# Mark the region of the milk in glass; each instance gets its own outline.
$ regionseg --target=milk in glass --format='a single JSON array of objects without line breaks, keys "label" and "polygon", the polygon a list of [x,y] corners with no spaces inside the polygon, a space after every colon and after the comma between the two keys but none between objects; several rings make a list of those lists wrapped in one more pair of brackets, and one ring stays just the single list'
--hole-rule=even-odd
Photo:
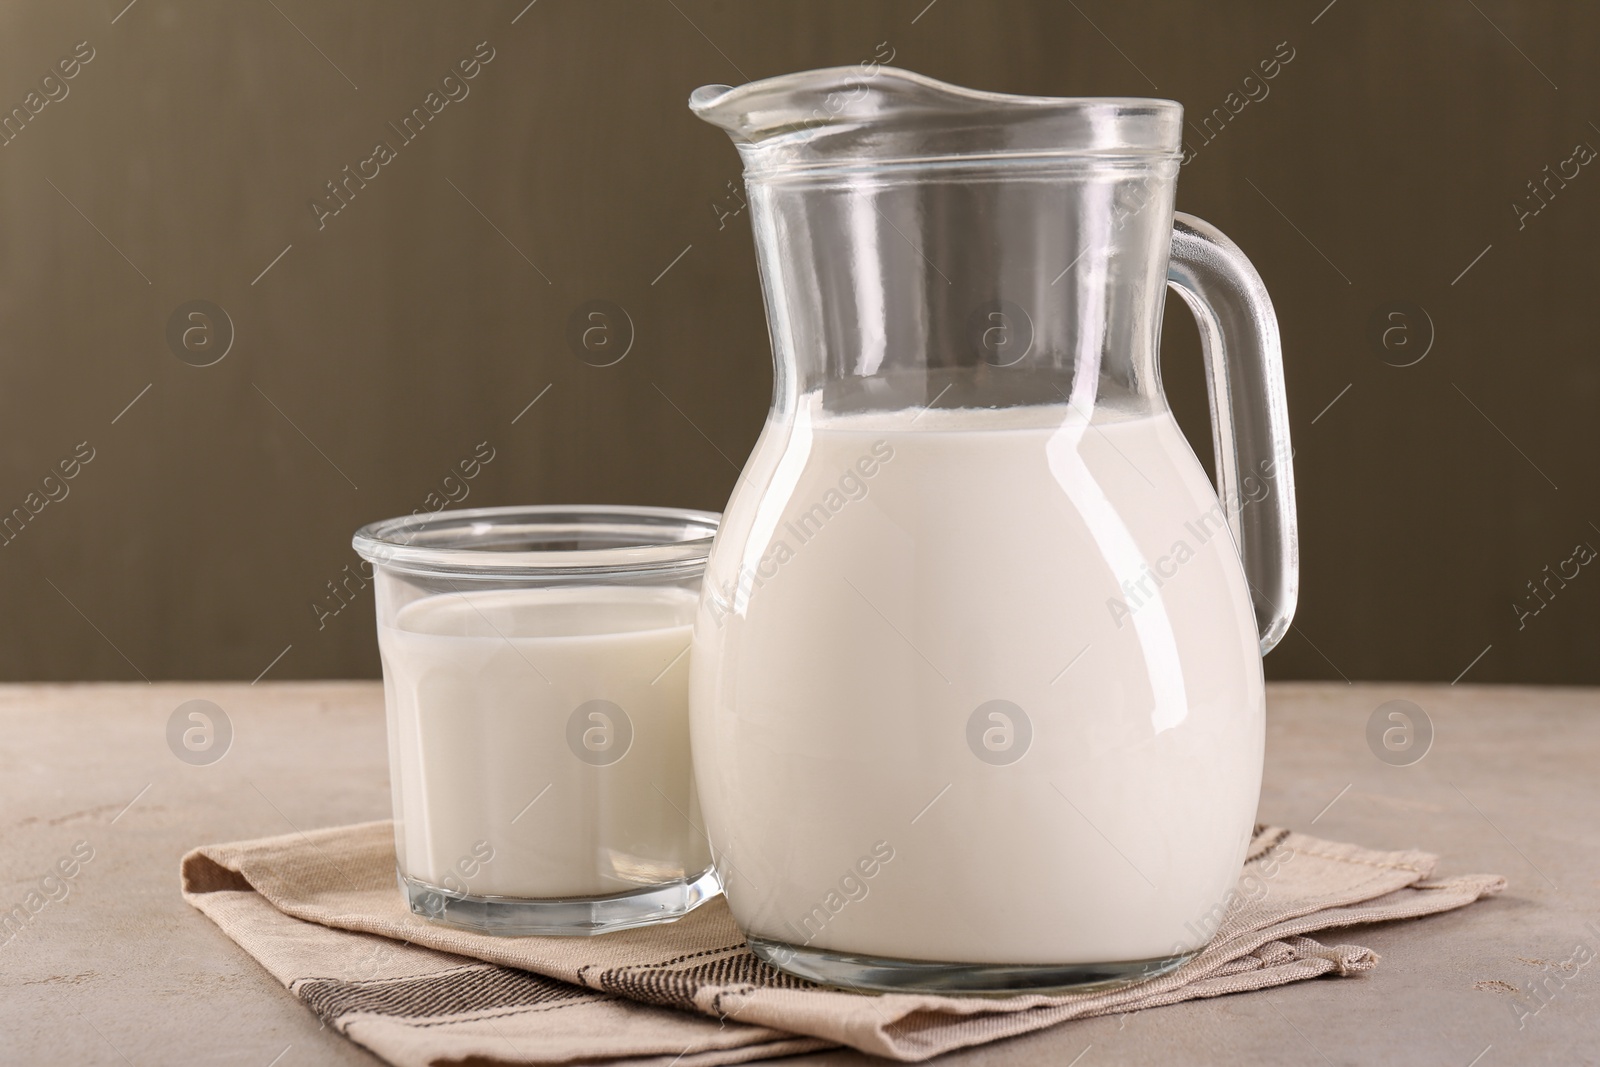
[{"label": "milk in glass", "polygon": [[544,899],[601,897],[698,877],[711,866],[692,787],[687,724],[687,655],[695,595],[677,587],[580,586],[440,593],[405,603],[379,631],[389,710],[389,737],[400,869],[413,880],[475,896]]}]

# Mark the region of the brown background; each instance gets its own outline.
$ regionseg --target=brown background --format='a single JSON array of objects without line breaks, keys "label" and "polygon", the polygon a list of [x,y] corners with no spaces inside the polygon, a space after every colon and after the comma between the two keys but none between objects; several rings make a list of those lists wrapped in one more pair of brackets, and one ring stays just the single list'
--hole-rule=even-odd
[{"label": "brown background", "polygon": [[[482,440],[496,450],[465,503],[630,502],[720,508],[762,423],[771,370],[747,218],[717,218],[739,169],[733,147],[683,106],[693,87],[872,59],[886,41],[899,65],[973,87],[1043,95],[1162,95],[1209,113],[1285,41],[1295,58],[1182,169],[1178,206],[1223,227],[1253,258],[1274,297],[1282,325],[1299,494],[1304,580],[1296,628],[1267,662],[1270,677],[1448,680],[1493,681],[1600,683],[1600,579],[1586,569],[1520,630],[1513,602],[1582,540],[1600,546],[1595,288],[1600,173],[1586,167],[1520,230],[1512,202],[1581,141],[1600,146],[1600,7],[1472,0],[1134,4],[896,0],[786,3],[626,0],[449,5],[94,1],[0,8],[0,104],[11,109],[81,40],[96,56],[0,153],[0,511],[17,506],[84,440],[96,458],[0,552],[0,678],[23,679],[254,678],[279,656],[270,678],[376,674],[370,590],[320,625],[314,608],[348,564],[356,525],[416,508]],[[354,163],[482,40],[496,56],[455,102],[320,231],[308,202]],[[1201,453],[1210,450],[1195,332],[1179,302],[1169,301],[1164,364],[1173,402]],[[628,358],[606,369],[584,365],[564,340],[573,309],[597,298],[625,307],[638,335]],[[178,360],[164,340],[168,316],[194,298],[225,307],[237,335],[225,359],[201,369]],[[1397,300],[1424,308],[1437,336],[1425,360],[1405,368],[1368,337],[1375,312]]]}]

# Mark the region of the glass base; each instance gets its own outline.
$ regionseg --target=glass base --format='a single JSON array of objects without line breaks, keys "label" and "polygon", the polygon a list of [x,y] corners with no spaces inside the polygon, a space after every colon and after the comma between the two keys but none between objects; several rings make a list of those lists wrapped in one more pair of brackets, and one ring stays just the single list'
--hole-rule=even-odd
[{"label": "glass base", "polygon": [[788,974],[849,991],[858,991],[990,996],[1029,994],[1101,992],[1124,987],[1171,972],[1199,953],[1193,952],[1162,958],[1098,964],[1031,965],[951,963],[872,957],[813,948],[750,936],[746,939],[755,955]]},{"label": "glass base", "polygon": [[589,936],[677,920],[720,893],[720,885],[713,869],[699,875],[627,893],[588,898],[530,899],[457,893],[396,872],[399,884],[412,913],[444,925],[500,936]]}]

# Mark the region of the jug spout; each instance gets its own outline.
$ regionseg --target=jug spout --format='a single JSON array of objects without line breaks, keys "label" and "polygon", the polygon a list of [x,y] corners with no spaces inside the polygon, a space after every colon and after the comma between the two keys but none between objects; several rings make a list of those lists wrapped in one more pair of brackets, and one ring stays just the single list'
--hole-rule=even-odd
[{"label": "jug spout", "polygon": [[1003,94],[956,86],[906,70],[871,63],[792,73],[739,86],[708,85],[694,91],[688,103],[695,115],[725,130],[740,147],[782,146],[788,151],[761,163],[889,160],[955,156],[1175,156],[1180,148],[1182,106],[1168,100],[1129,98],[1062,98]]}]

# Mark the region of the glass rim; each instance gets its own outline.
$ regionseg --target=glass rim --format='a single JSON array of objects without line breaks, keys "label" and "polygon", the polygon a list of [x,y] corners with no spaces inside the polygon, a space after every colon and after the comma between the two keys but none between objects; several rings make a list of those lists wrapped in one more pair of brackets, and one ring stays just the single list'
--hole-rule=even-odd
[{"label": "glass rim", "polygon": [[[444,510],[385,519],[361,527],[352,537],[353,549],[373,566],[424,577],[513,578],[580,576],[590,578],[644,574],[675,578],[703,571],[721,514],[693,509],[632,505],[527,505]],[[502,537],[535,540],[610,533],[614,542],[603,547],[502,549],[488,536],[498,529]]]},{"label": "glass rim", "polygon": [[689,107],[696,116],[726,131],[739,147],[749,173],[780,169],[866,165],[888,169],[926,160],[960,159],[995,162],[1025,159],[1062,163],[1111,159],[1130,163],[1182,157],[1183,107],[1178,101],[1157,97],[1106,97],[1025,95],[966,88],[893,66],[870,63],[795,72],[737,85],[704,85],[690,94]]}]

